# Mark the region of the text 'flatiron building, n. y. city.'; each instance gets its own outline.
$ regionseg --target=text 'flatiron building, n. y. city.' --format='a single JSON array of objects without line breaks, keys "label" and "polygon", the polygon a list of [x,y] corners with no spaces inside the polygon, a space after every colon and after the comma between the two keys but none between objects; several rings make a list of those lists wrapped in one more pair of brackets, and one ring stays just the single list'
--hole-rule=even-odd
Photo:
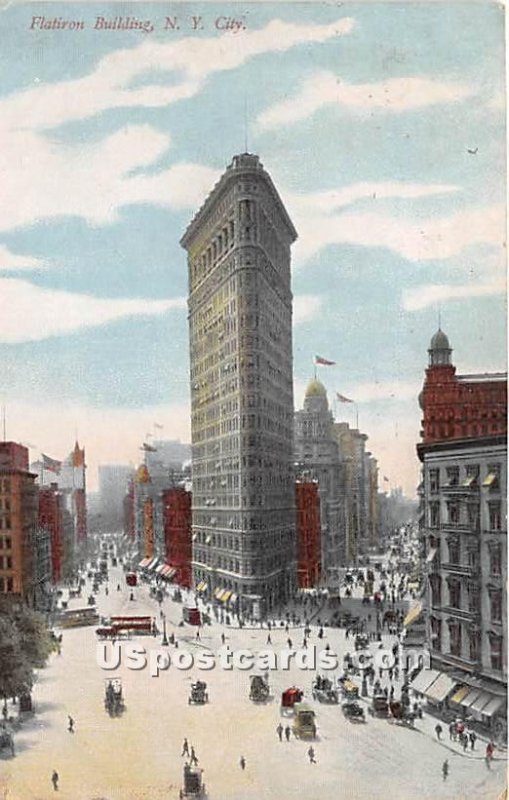
[{"label": "text 'flatiron building, n. y. city.'", "polygon": [[294,592],[296,584],[296,529],[293,454],[292,295],[291,290],[290,248],[297,235],[272,181],[256,155],[244,154],[236,156],[188,227],[180,243],[188,252],[189,284],[189,325],[191,370],[193,507],[193,570],[196,589],[254,617],[261,616]]}]

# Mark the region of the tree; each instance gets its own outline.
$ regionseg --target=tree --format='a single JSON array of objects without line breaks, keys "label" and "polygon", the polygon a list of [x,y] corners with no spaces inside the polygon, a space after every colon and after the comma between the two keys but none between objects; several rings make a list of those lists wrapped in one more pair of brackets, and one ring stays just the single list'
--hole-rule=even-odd
[{"label": "tree", "polygon": [[34,678],[32,668],[28,661],[21,645],[21,635],[13,620],[6,615],[0,613],[0,695],[5,701],[8,697],[12,697],[30,693]]},{"label": "tree", "polygon": [[26,606],[22,605],[13,613],[13,621],[20,635],[20,646],[27,661],[33,668],[41,668],[45,666],[47,659],[53,648],[49,631],[48,631],[44,617]]}]

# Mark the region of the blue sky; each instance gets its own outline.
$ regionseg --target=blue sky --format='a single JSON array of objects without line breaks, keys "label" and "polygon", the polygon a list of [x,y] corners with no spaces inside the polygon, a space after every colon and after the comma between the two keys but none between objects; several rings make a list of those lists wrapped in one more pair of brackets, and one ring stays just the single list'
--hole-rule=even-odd
[{"label": "blue sky", "polygon": [[[0,352],[9,436],[60,458],[71,448],[76,430],[86,447],[92,486],[98,462],[137,461],[140,441],[156,420],[168,438],[189,438],[186,256],[178,243],[185,226],[233,155],[245,148],[257,153],[275,181],[299,234],[292,261],[295,304],[294,345],[296,404],[300,406],[315,352],[338,363],[319,372],[332,397],[337,390],[357,401],[359,420],[385,475],[411,493],[418,479],[415,452],[420,417],[416,401],[426,363],[428,342],[437,326],[438,305],[459,372],[505,369],[505,153],[503,62],[503,10],[497,4],[315,4],[172,4],[170,14],[178,17],[179,30],[164,30],[167,4],[44,4],[14,5],[0,15],[0,176]],[[110,21],[119,15],[152,22],[154,32],[93,30],[98,13]],[[34,16],[84,21],[84,31],[30,29]],[[235,33],[216,29],[217,17],[238,19],[243,28]],[[338,419],[354,420],[350,405],[335,408]],[[192,31],[191,16],[201,17],[202,29]]]}]

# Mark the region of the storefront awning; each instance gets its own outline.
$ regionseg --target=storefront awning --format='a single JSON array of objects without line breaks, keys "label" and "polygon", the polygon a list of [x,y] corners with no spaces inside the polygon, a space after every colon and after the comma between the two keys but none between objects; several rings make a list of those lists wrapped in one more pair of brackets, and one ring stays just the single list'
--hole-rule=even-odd
[{"label": "storefront awning", "polygon": [[147,567],[146,566],[147,571],[153,571],[157,565],[159,561],[159,558],[157,557],[151,560]]},{"label": "storefront awning", "polygon": [[410,609],[405,618],[403,623],[404,627],[408,627],[419,618],[423,610],[422,604],[418,603],[414,608]]},{"label": "storefront awning", "polygon": [[236,603],[237,599],[237,594],[233,592],[230,598],[230,603],[232,604]]},{"label": "storefront awning", "polygon": [[481,692],[480,696],[474,701],[470,707],[470,710],[480,713],[484,713],[483,710],[486,705],[491,701],[492,695],[486,692]]},{"label": "storefront awning", "polygon": [[465,697],[461,702],[461,706],[467,708],[479,697],[482,692],[478,689],[470,689],[469,693]]},{"label": "storefront awning", "polygon": [[505,705],[505,698],[501,697],[492,697],[488,704],[482,709],[482,715],[489,717],[493,716],[500,707]]},{"label": "storefront awning", "polygon": [[150,558],[146,558],[139,562],[139,568],[147,568],[147,567],[151,560]]},{"label": "storefront awning", "polygon": [[219,599],[220,595],[222,594],[224,590],[222,587],[219,587],[214,590],[214,597],[217,599]]},{"label": "storefront awning", "polygon": [[428,669],[423,669],[414,679],[411,683],[413,690],[419,693],[423,694],[428,687],[437,679],[440,674],[438,670]]},{"label": "storefront awning", "polygon": [[440,673],[439,677],[432,684],[424,693],[426,697],[437,702],[443,702],[448,695],[452,692],[457,684],[457,682],[452,679],[445,673]]},{"label": "storefront awning", "polygon": [[221,602],[226,603],[230,598],[232,594],[232,592],[230,591],[225,591],[222,595],[220,599],[221,599]]},{"label": "storefront awning", "polygon": [[467,696],[470,691],[470,687],[466,686],[462,686],[452,697],[450,702],[455,704],[460,705],[463,699]]},{"label": "storefront awning", "polygon": [[498,477],[497,473],[493,472],[492,472],[487,475],[482,484],[483,487],[491,487],[497,482],[498,478]]},{"label": "storefront awning", "polygon": [[165,565],[164,564],[160,564],[155,570],[155,571],[157,574],[161,574],[163,571],[165,567]]},{"label": "storefront awning", "polygon": [[195,591],[200,592],[204,591],[207,585],[205,581],[200,581],[195,588]]},{"label": "storefront awning", "polygon": [[462,487],[471,488],[475,482],[476,481],[476,477],[472,475],[470,475],[465,478],[465,479],[461,484]]}]

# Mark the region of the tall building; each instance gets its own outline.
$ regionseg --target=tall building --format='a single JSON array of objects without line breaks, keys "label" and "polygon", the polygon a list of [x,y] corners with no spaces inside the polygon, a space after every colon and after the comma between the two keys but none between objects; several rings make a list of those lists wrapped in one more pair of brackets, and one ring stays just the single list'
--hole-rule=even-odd
[{"label": "tall building", "polygon": [[123,503],[130,479],[134,474],[134,468],[128,465],[120,464],[108,464],[98,466],[100,530],[104,532],[116,532],[121,530],[123,519]]},{"label": "tall building", "polygon": [[321,530],[319,486],[317,480],[297,479],[296,485],[297,528],[298,552],[298,588],[311,588],[319,586],[321,575]]},{"label": "tall building", "polygon": [[62,580],[62,565],[64,545],[63,536],[63,499],[56,482],[53,482],[50,486],[40,487],[38,494],[38,520],[39,528],[47,531],[50,537],[51,547],[51,581],[56,584]]},{"label": "tall building", "polygon": [[295,412],[295,456],[297,476],[317,481],[319,489],[321,537],[321,560],[323,581],[329,586],[339,588],[339,567],[345,564],[345,536],[344,505],[341,495],[342,465],[340,461],[338,445],[334,429],[334,418],[329,408],[326,389],[321,382],[315,379],[308,384],[302,410]]},{"label": "tall building", "polygon": [[337,422],[334,426],[340,456],[343,466],[343,477],[341,485],[342,502],[344,506],[345,524],[345,555],[346,563],[357,563],[358,559],[368,548],[370,525],[368,515],[370,507],[368,500],[372,478],[368,469],[366,455],[366,444],[368,436],[356,429],[351,428],[347,422]]},{"label": "tall building", "polygon": [[423,470],[421,533],[424,541],[428,575],[426,601],[427,640],[433,668],[446,673],[452,687],[458,689],[448,701],[490,728],[490,735],[502,739],[507,736],[507,609],[506,605],[507,557],[506,497],[507,487],[507,382],[504,374],[457,375],[451,359],[452,351],[446,336],[440,329],[432,338],[429,350],[429,364],[420,400],[423,416],[422,441],[416,446]]},{"label": "tall building", "polygon": [[37,523],[37,490],[35,484],[35,475],[29,471],[29,462],[28,449],[22,445],[13,442],[3,441],[0,445],[0,595],[23,601],[32,606],[36,605],[38,592],[37,553],[36,545]]},{"label": "tall building", "polygon": [[192,494],[183,487],[173,487],[163,491],[162,495],[165,539],[165,562],[174,570],[174,582],[189,589],[192,584]]},{"label": "tall building", "polygon": [[193,505],[193,569],[195,583],[211,593],[231,591],[242,613],[259,617],[292,594],[296,585],[296,533],[293,455],[292,304],[290,260],[290,247],[298,236],[273,183],[256,155],[246,154],[236,156],[186,230],[181,243],[188,253]]}]

